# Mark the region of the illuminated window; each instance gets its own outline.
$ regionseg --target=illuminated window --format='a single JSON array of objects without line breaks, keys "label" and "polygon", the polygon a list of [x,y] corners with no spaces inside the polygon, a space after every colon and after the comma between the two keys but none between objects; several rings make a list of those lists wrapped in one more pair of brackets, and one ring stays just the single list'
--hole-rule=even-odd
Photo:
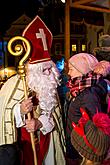
[{"label": "illuminated window", "polygon": [[82,45],[82,51],[85,51],[86,49],[86,45]]},{"label": "illuminated window", "polygon": [[76,44],[72,45],[72,51],[76,51],[76,45],[74,45]]}]

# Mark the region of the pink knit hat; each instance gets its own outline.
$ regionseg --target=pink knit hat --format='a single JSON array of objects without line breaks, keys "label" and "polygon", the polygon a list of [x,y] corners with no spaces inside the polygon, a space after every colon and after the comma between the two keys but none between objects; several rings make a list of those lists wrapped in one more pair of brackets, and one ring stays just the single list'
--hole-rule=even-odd
[{"label": "pink knit hat", "polygon": [[80,53],[75,55],[74,55],[69,59],[69,63],[77,70],[81,73],[84,74],[86,74],[90,71],[94,70],[95,66],[98,64],[98,60],[92,55],[87,53]]}]

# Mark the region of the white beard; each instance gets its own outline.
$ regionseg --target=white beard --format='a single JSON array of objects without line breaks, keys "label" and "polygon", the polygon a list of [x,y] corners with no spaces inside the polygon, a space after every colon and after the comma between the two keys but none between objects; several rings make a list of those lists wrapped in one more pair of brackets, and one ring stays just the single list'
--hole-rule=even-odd
[{"label": "white beard", "polygon": [[38,96],[39,104],[41,109],[47,110],[47,112],[51,110],[56,106],[57,102],[57,87],[59,83],[59,77],[60,75],[55,65],[52,61],[47,61],[49,62],[45,62],[34,64],[28,64],[27,82],[29,88],[36,92],[37,96]]}]

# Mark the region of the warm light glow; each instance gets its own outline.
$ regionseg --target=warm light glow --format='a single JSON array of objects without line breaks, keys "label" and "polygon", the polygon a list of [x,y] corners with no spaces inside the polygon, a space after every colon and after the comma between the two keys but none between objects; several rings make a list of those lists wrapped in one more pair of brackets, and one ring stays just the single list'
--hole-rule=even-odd
[{"label": "warm light glow", "polygon": [[3,80],[6,75],[7,78],[17,73],[17,70],[16,72],[15,67],[6,67],[8,68],[0,69],[0,76]]},{"label": "warm light glow", "polygon": [[64,3],[65,3],[65,0],[60,0]]},{"label": "warm light glow", "polygon": [[86,45],[82,45],[82,51],[85,51],[86,49]]},{"label": "warm light glow", "polygon": [[74,45],[76,44],[72,45],[72,51],[76,51],[76,45]]}]

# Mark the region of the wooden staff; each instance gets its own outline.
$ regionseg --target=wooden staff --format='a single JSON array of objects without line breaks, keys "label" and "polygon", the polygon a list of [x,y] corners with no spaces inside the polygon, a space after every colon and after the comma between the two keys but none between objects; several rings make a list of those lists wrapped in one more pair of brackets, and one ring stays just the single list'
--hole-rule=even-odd
[{"label": "wooden staff", "polygon": [[[21,59],[19,63],[18,70],[22,80],[23,84],[24,91],[25,97],[26,100],[28,97],[28,93],[26,83],[25,76],[26,78],[25,69],[24,62],[28,59],[31,49],[31,47],[29,41],[23,37],[19,36],[15,36],[17,37],[14,37],[11,39],[10,40],[8,43],[8,50],[11,54],[15,56],[19,56],[23,54],[24,49],[24,45],[26,48],[26,52],[22,59]],[[35,146],[34,133],[31,132],[30,134],[32,147],[34,156],[34,165],[37,165],[37,158]],[[14,47],[14,51],[13,52],[12,46],[15,42],[16,41],[17,41],[20,40],[24,43],[20,44],[16,44]],[[28,112],[27,116],[30,121],[31,119],[31,114],[29,113]]]}]

